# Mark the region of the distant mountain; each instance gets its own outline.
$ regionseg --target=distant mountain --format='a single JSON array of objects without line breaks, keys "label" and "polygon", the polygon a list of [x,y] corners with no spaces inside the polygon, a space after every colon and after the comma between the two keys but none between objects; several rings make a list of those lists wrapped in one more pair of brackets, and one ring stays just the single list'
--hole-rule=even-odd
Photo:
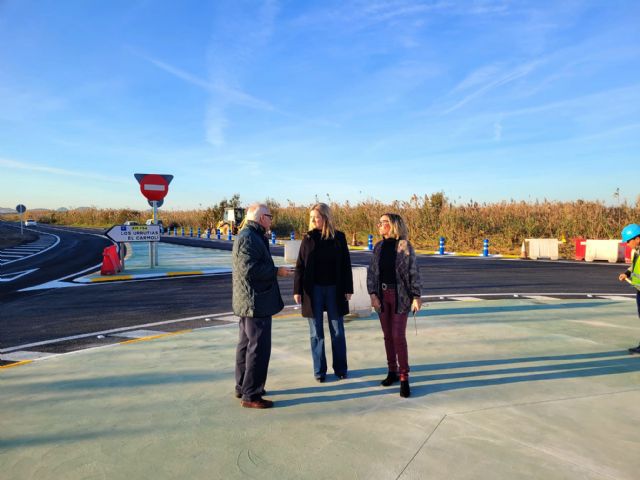
[{"label": "distant mountain", "polygon": [[0,214],[10,214],[17,213],[15,209],[13,208],[8,208],[0,207]]}]

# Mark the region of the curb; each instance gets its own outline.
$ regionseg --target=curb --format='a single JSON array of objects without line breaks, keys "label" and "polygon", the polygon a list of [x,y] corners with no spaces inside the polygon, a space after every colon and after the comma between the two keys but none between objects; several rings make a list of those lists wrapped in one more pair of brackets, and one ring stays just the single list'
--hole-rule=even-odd
[{"label": "curb", "polygon": [[76,283],[87,284],[134,280],[139,279],[192,276],[206,275],[227,274],[233,271],[229,268],[218,268],[214,269],[206,269],[190,271],[175,271],[151,273],[130,274],[99,277],[82,277],[73,281]]}]

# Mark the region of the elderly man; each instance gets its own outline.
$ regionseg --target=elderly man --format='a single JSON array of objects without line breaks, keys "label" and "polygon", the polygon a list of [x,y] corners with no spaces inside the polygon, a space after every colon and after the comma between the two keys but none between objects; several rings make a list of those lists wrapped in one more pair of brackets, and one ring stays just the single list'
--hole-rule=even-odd
[{"label": "elderly man", "polygon": [[271,336],[272,316],[284,308],[276,276],[293,276],[293,270],[286,267],[276,267],[271,257],[266,232],[271,228],[272,218],[268,207],[263,204],[253,204],[248,209],[244,226],[239,233],[233,245],[233,310],[235,315],[239,316],[239,340],[236,353],[236,397],[241,399],[241,405],[246,408],[272,408],[273,402],[263,398],[271,350]]}]

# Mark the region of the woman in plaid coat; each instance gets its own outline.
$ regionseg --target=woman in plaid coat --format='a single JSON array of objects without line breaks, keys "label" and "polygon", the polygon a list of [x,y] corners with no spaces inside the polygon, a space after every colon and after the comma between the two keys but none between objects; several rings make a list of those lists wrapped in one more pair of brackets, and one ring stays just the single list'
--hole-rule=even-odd
[{"label": "woman in plaid coat", "polygon": [[380,384],[384,386],[390,386],[400,380],[400,395],[405,398],[410,396],[408,354],[406,336],[407,317],[410,311],[416,312],[422,307],[420,278],[414,248],[408,240],[408,229],[399,214],[387,213],[380,217],[378,225],[379,232],[383,239],[375,245],[367,277],[367,286],[372,306],[378,313],[383,332],[388,366],[388,375]]}]

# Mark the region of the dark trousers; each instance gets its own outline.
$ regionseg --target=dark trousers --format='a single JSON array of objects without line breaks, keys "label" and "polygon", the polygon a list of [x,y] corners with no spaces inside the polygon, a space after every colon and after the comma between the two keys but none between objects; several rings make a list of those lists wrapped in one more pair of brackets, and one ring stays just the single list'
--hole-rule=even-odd
[{"label": "dark trousers", "polygon": [[640,291],[637,291],[636,296],[636,301],[638,313],[638,314],[640,318]]},{"label": "dark trousers", "polygon": [[382,305],[382,309],[379,313],[380,321],[384,336],[384,340],[389,372],[399,373],[402,379],[407,378],[409,371],[407,341],[406,338],[406,329],[408,313],[400,314],[396,313],[397,304],[397,298],[395,289],[388,289],[383,291]]},{"label": "dark trousers", "polygon": [[339,315],[336,296],[336,285],[326,286],[314,285],[313,290],[313,300],[312,305],[314,317],[308,319],[310,330],[310,343],[313,362],[314,376],[318,378],[326,376],[327,364],[325,354],[325,341],[323,323],[323,312],[327,311],[329,329],[331,338],[332,354],[332,366],[336,375],[347,375],[347,351],[343,317]]},{"label": "dark trousers", "polygon": [[239,339],[236,352],[236,391],[241,394],[244,401],[254,401],[260,398],[266,382],[271,349],[272,316],[266,317],[240,317],[239,326]]}]

